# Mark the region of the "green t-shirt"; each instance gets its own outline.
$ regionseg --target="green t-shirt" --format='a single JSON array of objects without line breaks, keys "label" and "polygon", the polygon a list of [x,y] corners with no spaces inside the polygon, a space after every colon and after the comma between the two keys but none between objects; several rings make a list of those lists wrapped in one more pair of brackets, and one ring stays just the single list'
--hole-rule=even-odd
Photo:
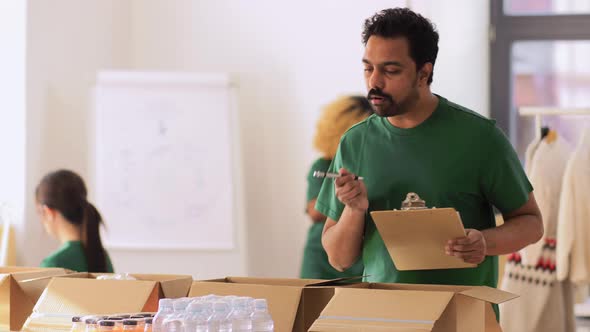
[{"label": "green t-shirt", "polygon": [[[306,202],[310,202],[312,200],[317,198],[321,188],[324,178],[317,178],[312,175],[315,170],[326,172],[329,168],[331,161],[323,158],[318,158],[312,165],[307,176],[307,185]],[[325,222],[317,222],[312,224],[309,230],[306,244],[306,248],[323,249],[321,242],[321,236]]]},{"label": "green t-shirt", "polygon": [[[306,279],[334,279],[348,277],[357,277],[362,275],[363,271],[362,260],[359,259],[356,263],[344,272],[340,272],[332,267],[329,262],[327,254],[322,245],[321,240],[323,229],[325,222],[315,222],[310,226],[305,247],[300,276]],[[324,179],[313,177],[313,171],[327,171],[330,165],[331,160],[319,158],[312,165],[307,176],[307,186],[306,203],[317,198],[323,183]]]},{"label": "green t-shirt", "polygon": [[[57,250],[43,260],[40,265],[42,267],[57,267],[64,268],[79,272],[84,272],[88,271],[87,261],[82,243],[79,241],[69,241],[65,243]],[[105,251],[107,262],[107,272],[113,273],[114,271],[109,255]],[[97,271],[89,271],[93,273]]]},{"label": "green t-shirt", "polygon": [[[454,207],[459,212],[465,227],[481,230],[495,227],[493,205],[504,213],[513,211],[525,204],[532,189],[515,152],[503,133],[495,126],[495,122],[438,96],[439,102],[433,114],[418,126],[408,129],[393,127],[387,119],[374,115],[354,126],[342,137],[336,156],[330,167],[330,172],[336,172],[342,167],[364,178],[368,193],[369,211],[399,209],[408,192],[416,192],[429,206],[444,207]],[[366,281],[428,284],[481,285],[496,287],[498,275],[498,262],[496,256],[488,256],[477,268],[410,271],[398,271],[395,266],[368,212],[366,216],[362,255],[365,268]],[[326,181],[323,185],[316,204],[316,209],[335,221],[339,221],[344,205],[336,199],[332,182]]]}]

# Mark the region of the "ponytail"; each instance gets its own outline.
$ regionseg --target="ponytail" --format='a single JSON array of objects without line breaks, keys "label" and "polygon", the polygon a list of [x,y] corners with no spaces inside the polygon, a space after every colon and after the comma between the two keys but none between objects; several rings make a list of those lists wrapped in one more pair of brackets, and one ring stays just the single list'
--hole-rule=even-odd
[{"label": "ponytail", "polygon": [[102,217],[98,211],[90,202],[86,202],[86,205],[84,213],[83,242],[89,272],[107,272],[107,261],[105,251],[102,245],[100,234],[99,227],[102,222]]}]

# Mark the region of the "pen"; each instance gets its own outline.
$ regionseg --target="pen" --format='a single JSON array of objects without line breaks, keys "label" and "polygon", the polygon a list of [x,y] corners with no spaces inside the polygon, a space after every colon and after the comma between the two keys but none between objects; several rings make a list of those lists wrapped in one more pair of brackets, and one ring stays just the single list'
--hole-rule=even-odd
[{"label": "pen", "polygon": [[[314,177],[319,178],[337,178],[341,177],[341,175],[337,173],[333,173],[320,171],[314,171],[313,174]],[[361,180],[365,179],[363,177],[355,176],[355,180]]]}]

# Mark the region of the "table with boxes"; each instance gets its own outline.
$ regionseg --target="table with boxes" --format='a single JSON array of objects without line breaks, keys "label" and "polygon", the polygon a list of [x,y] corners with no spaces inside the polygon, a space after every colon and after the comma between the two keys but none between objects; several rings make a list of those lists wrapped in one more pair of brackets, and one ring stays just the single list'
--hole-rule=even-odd
[{"label": "table with boxes", "polygon": [[157,312],[160,300],[165,299],[171,309],[183,310],[192,315],[216,312],[229,312],[242,309],[248,313],[238,317],[252,317],[253,310],[266,311],[272,320],[272,328],[277,332],[383,331],[486,332],[501,331],[495,318],[491,304],[511,300],[515,295],[487,287],[395,284],[367,283],[352,279],[316,280],[268,278],[229,277],[211,280],[193,280],[192,276],[131,274],[134,280],[96,279],[105,274],[75,273],[61,269],[19,268],[0,268],[0,330],[23,331],[71,331],[76,322],[83,323],[87,319],[96,319],[96,331],[140,331],[138,325],[145,329],[145,322]]}]

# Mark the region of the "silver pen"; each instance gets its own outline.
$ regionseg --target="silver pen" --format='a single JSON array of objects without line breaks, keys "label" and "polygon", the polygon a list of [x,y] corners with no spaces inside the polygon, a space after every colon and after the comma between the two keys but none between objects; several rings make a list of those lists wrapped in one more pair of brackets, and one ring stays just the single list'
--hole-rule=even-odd
[{"label": "silver pen", "polygon": [[[320,171],[314,171],[313,173],[313,177],[320,178],[337,178],[341,177],[341,175],[337,173],[333,173]],[[363,177],[355,176],[355,180],[361,180],[365,179]]]}]

